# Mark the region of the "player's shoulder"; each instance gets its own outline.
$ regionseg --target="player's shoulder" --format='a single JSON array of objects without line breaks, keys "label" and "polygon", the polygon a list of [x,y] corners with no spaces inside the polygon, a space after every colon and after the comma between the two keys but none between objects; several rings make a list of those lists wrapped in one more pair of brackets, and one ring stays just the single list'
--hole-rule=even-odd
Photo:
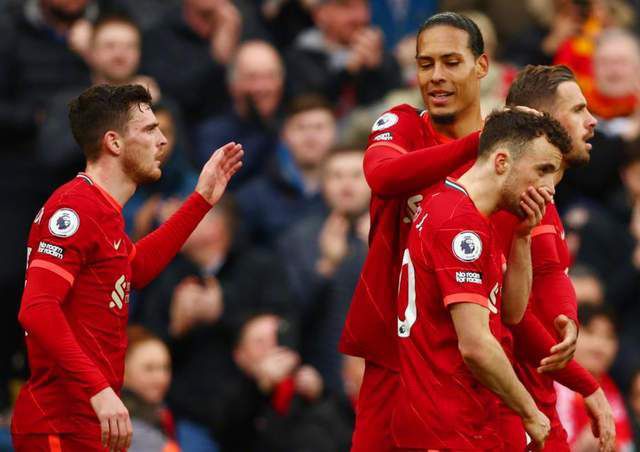
[{"label": "player's shoulder", "polygon": [[404,126],[402,125],[410,126],[419,123],[421,115],[423,111],[408,104],[400,104],[389,109],[383,113],[377,118],[372,127],[372,132],[375,133],[396,126]]},{"label": "player's shoulder", "polygon": [[45,203],[38,215],[39,219],[43,224],[48,224],[49,232],[59,237],[70,237],[78,231],[81,223],[100,223],[103,216],[103,208],[89,182],[79,176],[57,188]]},{"label": "player's shoulder", "polygon": [[473,230],[484,235],[490,234],[490,227],[488,221],[477,209],[464,189],[464,188],[448,180],[442,184],[441,188],[432,194],[425,208],[432,216],[431,227],[432,231],[438,231]]}]

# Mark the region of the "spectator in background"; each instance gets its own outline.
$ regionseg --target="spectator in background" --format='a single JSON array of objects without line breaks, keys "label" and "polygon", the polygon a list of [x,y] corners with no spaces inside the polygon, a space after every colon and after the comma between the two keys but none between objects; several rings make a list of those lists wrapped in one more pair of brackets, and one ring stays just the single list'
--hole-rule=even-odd
[{"label": "spectator in background", "polygon": [[382,30],[384,37],[384,45],[389,51],[393,51],[400,42],[406,39],[414,39],[416,32],[427,18],[436,13],[438,9],[438,0],[370,0],[370,5],[373,24]]},{"label": "spectator in background", "polygon": [[[602,306],[584,305],[578,307],[578,315],[581,326],[581,330],[577,344],[575,359],[598,380],[611,406],[616,424],[616,450],[623,452],[631,451],[633,446],[633,440],[630,422],[625,407],[624,401],[619,389],[609,375],[609,370],[616,356],[618,349],[618,338],[615,319],[611,311]],[[572,451],[583,452],[598,450],[598,441],[592,432],[591,425],[583,399],[578,395],[558,384],[558,412],[563,425],[567,431]]]},{"label": "spectator in background", "polygon": [[301,33],[286,54],[289,84],[294,94],[309,92],[322,92],[335,106],[339,116],[345,114],[357,105],[369,104],[381,99],[387,92],[401,85],[401,74],[395,58],[385,50],[383,34],[380,30],[371,26],[371,15],[368,0],[318,0],[312,8],[312,16],[315,27]]},{"label": "spectator in background", "polygon": [[336,140],[336,124],[330,105],[321,97],[314,95],[306,95],[294,99],[288,107],[275,155],[271,159],[263,174],[249,182],[237,192],[236,196],[241,214],[244,230],[248,233],[250,242],[258,245],[270,247],[285,229],[308,213],[320,211],[325,207],[320,193],[322,163]]},{"label": "spectator in background", "polygon": [[[316,369],[302,361],[296,352],[282,342],[282,320],[273,314],[263,314],[249,319],[242,328],[234,352],[234,360],[245,376],[246,394],[254,394],[253,401],[255,417],[252,424],[247,423],[238,432],[241,436],[234,443],[234,450],[250,451],[290,451],[331,452],[348,450],[352,425],[343,417],[339,407],[334,400],[323,397],[323,382]],[[253,429],[246,429],[247,425],[252,425]]]},{"label": "spectator in background", "polygon": [[133,452],[178,452],[179,448],[173,439],[175,432],[171,414],[163,404],[171,379],[171,361],[168,348],[159,338],[143,327],[138,325],[132,325],[127,329],[128,339],[128,346],[125,359],[125,372],[122,399],[129,412],[135,434],[129,450]]},{"label": "spectator in background", "polygon": [[228,105],[228,95],[225,89],[225,66],[230,63],[240,41],[242,29],[242,18],[231,0],[183,0],[181,7],[171,11],[143,36],[143,56],[142,65],[143,71],[158,80],[161,89],[177,101],[185,116],[185,120],[189,123],[200,120],[212,114],[222,111]]},{"label": "spectator in background", "polygon": [[161,94],[157,84],[152,78],[138,74],[140,59],[140,30],[130,17],[122,14],[109,14],[98,19],[93,26],[85,56],[91,71],[90,81],[63,89],[49,98],[44,106],[44,120],[37,135],[37,159],[47,170],[54,184],[60,184],[74,176],[83,167],[84,157],[72,135],[67,117],[68,102],[91,85],[106,84],[118,85],[133,84],[141,84],[149,89],[155,103],[160,99]]},{"label": "spectator in background", "polygon": [[169,344],[173,361],[173,378],[167,401],[176,417],[177,438],[182,448],[188,451],[217,451],[221,445],[229,444],[235,413],[244,410],[243,393],[235,389],[240,374],[232,360],[233,341],[245,318],[255,312],[272,312],[283,316],[292,315],[284,271],[273,257],[243,247],[243,243],[235,239],[236,214],[230,198],[224,198],[204,218],[184,245],[182,251],[163,273],[141,295],[143,308],[135,316],[138,321],[156,333]]},{"label": "spectator in background", "polygon": [[[323,166],[323,197],[328,208],[327,212],[311,214],[297,222],[280,238],[278,248],[287,268],[289,283],[300,312],[301,338],[300,352],[303,360],[318,369],[330,391],[341,393],[343,389],[340,375],[341,357],[337,348],[352,293],[347,293],[340,297],[335,296],[333,286],[340,273],[358,274],[364,261],[368,232],[368,207],[370,199],[370,190],[364,178],[362,150],[347,147],[334,150],[326,159]],[[349,259],[354,255],[359,256],[358,260]]]},{"label": "spectator in background", "polygon": [[261,17],[275,45],[279,48],[284,48],[294,41],[300,32],[313,26],[313,22],[310,15],[310,7],[314,1],[307,0],[264,0],[260,2]]},{"label": "spectator in background", "polygon": [[[217,143],[225,143],[231,140],[242,142],[246,150],[247,157],[232,187],[237,187],[250,177],[260,174],[276,143],[281,104],[283,99],[284,69],[279,53],[273,46],[264,41],[254,40],[245,42],[239,46],[236,54],[231,58],[227,71],[227,84],[231,99],[231,108],[223,114],[210,117],[198,123],[193,132],[194,152],[194,159],[197,164],[207,159],[211,149]],[[207,87],[207,91],[218,92],[220,84]]]},{"label": "spectator in background", "polygon": [[576,294],[577,304],[603,305],[604,301],[604,286],[602,281],[596,273],[590,268],[583,264],[578,264],[571,267],[569,271],[569,276],[573,284]]},{"label": "spectator in background", "polygon": [[593,83],[589,86],[585,81],[585,95],[591,110],[597,116],[603,119],[600,123],[601,130],[610,135],[616,135],[621,137],[626,141],[632,141],[640,135],[640,43],[637,37],[630,32],[622,29],[611,29],[606,31],[597,39],[593,59]]}]

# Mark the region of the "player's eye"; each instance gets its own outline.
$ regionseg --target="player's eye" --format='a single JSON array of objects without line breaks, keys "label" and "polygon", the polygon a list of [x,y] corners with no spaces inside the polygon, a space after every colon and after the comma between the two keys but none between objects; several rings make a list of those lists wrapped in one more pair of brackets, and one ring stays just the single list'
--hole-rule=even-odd
[{"label": "player's eye", "polygon": [[460,62],[458,61],[450,61],[446,62],[446,65],[452,67],[454,67],[460,64]]}]

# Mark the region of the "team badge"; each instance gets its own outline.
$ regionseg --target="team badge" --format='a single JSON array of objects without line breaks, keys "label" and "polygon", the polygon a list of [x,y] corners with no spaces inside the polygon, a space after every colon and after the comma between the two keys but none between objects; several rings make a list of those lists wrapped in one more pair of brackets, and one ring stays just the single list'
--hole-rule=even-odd
[{"label": "team badge", "polygon": [[457,234],[453,240],[452,245],[452,250],[455,256],[460,260],[464,262],[471,262],[477,260],[480,256],[482,252],[482,242],[480,238],[476,233],[469,231],[464,231]]},{"label": "team badge", "polygon": [[79,227],[80,220],[77,214],[74,210],[67,208],[59,209],[51,216],[48,225],[49,231],[55,236],[64,238],[69,237],[76,233]]},{"label": "team badge", "polygon": [[386,129],[394,125],[398,122],[398,116],[393,113],[388,112],[385,113],[377,119],[372,128],[373,132]]}]

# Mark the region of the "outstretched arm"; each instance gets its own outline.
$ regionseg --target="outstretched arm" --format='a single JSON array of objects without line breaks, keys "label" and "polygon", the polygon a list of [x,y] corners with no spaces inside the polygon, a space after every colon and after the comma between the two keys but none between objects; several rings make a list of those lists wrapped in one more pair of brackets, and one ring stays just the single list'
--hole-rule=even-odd
[{"label": "outstretched arm", "polygon": [[175,213],[160,227],[137,242],[131,255],[132,273],[132,287],[137,288],[144,287],[158,275],[168,264],[182,247],[184,243],[204,216],[221,197],[230,179],[241,168],[243,152],[241,145],[231,142],[216,150],[210,159],[205,164],[200,175],[195,191]]}]

